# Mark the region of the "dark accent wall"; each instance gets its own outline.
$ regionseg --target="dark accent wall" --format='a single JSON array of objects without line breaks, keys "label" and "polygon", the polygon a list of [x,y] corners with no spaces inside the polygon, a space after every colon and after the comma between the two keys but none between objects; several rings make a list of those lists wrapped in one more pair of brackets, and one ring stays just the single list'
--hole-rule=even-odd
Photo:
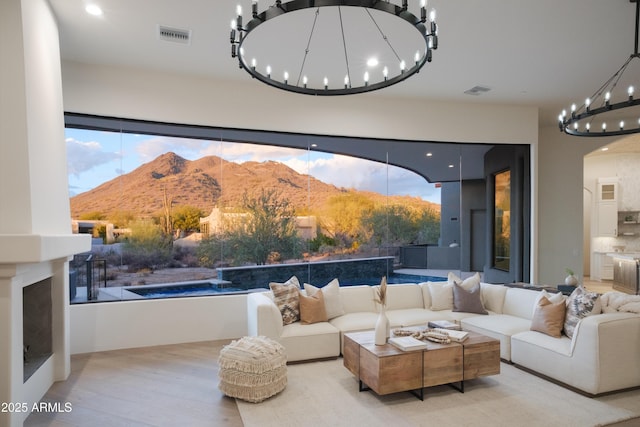
[{"label": "dark accent wall", "polygon": [[[528,282],[530,278],[531,193],[530,180],[530,146],[505,145],[492,148],[485,156],[486,205],[487,209],[487,254],[484,272],[484,281],[494,283]],[[493,268],[493,245],[495,205],[494,199],[495,183],[494,174],[508,169],[511,171],[511,216],[510,220],[511,236],[511,247],[509,272]]]},{"label": "dark accent wall", "polygon": [[[468,180],[462,182],[462,202],[460,228],[461,229],[460,246],[461,250],[460,259],[460,269],[463,271],[473,271],[471,260],[473,247],[472,242],[472,238],[479,238],[486,239],[486,233],[477,233],[482,230],[472,230],[472,220],[471,216],[473,211],[482,211],[486,210],[487,203],[486,196],[486,182],[483,180]],[[482,256],[486,259],[486,245],[482,245]]]}]

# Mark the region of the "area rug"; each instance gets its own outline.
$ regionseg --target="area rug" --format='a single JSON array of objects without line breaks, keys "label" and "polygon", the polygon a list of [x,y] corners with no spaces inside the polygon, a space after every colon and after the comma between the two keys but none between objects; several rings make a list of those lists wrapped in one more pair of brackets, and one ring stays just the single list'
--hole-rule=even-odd
[{"label": "area rug", "polygon": [[409,393],[398,393],[380,397],[371,391],[359,392],[357,379],[343,366],[342,358],[336,360],[288,365],[288,384],[283,392],[258,404],[238,401],[238,407],[245,427],[286,426],[395,426],[521,426],[530,427],[555,425],[570,426],[599,426],[640,416],[640,389],[597,398],[588,398],[523,371],[511,365],[501,363],[501,374],[465,382],[465,392],[461,393],[449,386],[426,388],[424,402]]}]

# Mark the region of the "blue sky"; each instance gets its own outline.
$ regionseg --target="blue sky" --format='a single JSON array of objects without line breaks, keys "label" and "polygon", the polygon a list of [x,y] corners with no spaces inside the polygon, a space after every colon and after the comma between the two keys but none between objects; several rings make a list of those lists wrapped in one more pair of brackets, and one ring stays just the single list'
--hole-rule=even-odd
[{"label": "blue sky", "polygon": [[66,139],[70,196],[75,195],[89,190],[116,177],[121,173],[125,174],[167,152],[171,151],[188,160],[194,160],[204,156],[213,155],[238,163],[249,161],[261,162],[271,160],[283,163],[302,174],[309,174],[319,180],[341,187],[378,192],[383,194],[416,196],[440,204],[440,190],[420,176],[413,172],[396,167],[352,157],[281,147],[157,136],[142,135],[75,129],[66,129]]}]

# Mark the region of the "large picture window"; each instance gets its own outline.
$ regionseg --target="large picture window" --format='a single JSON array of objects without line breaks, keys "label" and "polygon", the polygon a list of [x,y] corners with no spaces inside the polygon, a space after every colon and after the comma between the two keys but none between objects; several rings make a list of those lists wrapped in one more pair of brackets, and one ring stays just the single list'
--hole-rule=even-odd
[{"label": "large picture window", "polygon": [[[71,284],[76,295],[72,302],[83,302],[180,296],[186,282],[203,282],[202,295],[208,295],[210,284],[214,282],[226,293],[268,286],[277,265],[308,265],[334,260],[387,258],[385,275],[393,274],[393,266],[399,264],[400,248],[407,245],[428,245],[436,248],[442,240],[440,218],[441,188],[417,173],[395,165],[397,142],[377,140],[375,149],[384,153],[374,160],[336,154],[330,145],[344,147],[346,142],[337,138],[119,121],[115,119],[79,116],[66,128],[71,216],[74,232],[93,234],[92,252],[77,257],[71,265]],[[270,275],[255,275],[228,283],[218,274],[221,269],[263,270],[267,264]],[[335,276],[318,279],[310,274],[300,274],[300,280],[322,286]],[[358,281],[380,283],[379,272],[368,277],[360,270]],[[450,270],[458,270],[459,264],[451,264]]]}]

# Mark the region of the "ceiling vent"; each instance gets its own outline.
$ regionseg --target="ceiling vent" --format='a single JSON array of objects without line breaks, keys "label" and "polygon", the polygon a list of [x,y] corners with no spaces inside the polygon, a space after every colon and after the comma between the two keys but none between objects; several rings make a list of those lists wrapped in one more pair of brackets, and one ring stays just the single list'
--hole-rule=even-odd
[{"label": "ceiling vent", "polygon": [[191,30],[180,29],[159,25],[158,26],[158,35],[160,40],[177,43],[181,44],[190,45],[191,37]]},{"label": "ceiling vent", "polygon": [[470,89],[464,91],[464,93],[469,95],[478,96],[491,90],[490,88],[482,86],[475,86]]}]

